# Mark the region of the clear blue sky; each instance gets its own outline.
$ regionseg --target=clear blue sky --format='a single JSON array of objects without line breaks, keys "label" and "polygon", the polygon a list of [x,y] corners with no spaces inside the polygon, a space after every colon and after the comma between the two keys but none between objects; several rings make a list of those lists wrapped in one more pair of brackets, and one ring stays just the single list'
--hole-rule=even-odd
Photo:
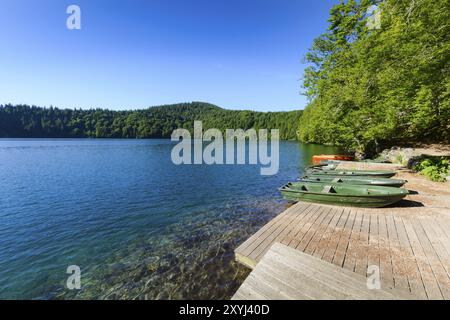
[{"label": "clear blue sky", "polygon": [[[307,102],[300,92],[303,69],[302,59],[313,39],[326,29],[329,9],[337,0],[141,0],[116,1],[96,0],[67,1],[63,0],[0,0],[0,103],[22,103],[73,108],[100,107],[114,109],[137,109],[154,105],[193,101],[206,101],[225,108],[270,111],[302,109]],[[82,13],[82,30],[68,30],[66,26],[66,7],[71,4],[80,5]]]}]

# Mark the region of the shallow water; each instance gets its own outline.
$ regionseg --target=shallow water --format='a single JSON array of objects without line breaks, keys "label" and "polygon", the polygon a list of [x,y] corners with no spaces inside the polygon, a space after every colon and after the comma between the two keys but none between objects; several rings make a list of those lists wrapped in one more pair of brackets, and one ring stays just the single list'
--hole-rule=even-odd
[{"label": "shallow water", "polygon": [[[230,298],[249,271],[233,261],[233,249],[286,207],[276,188],[291,180],[295,180],[303,166],[308,164],[312,154],[337,152],[335,148],[289,142],[280,142],[280,171],[275,176],[260,176],[260,166],[248,165],[173,165],[170,156],[173,143],[168,140],[16,139],[0,139],[0,298],[5,299],[217,299]],[[69,265],[78,265],[81,269],[81,290],[68,290],[65,285],[68,275],[65,271]]]}]

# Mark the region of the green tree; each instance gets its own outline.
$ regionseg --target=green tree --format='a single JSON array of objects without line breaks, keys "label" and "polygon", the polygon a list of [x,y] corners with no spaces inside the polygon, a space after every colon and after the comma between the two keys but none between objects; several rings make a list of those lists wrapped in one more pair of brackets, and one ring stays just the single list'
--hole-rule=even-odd
[{"label": "green tree", "polygon": [[[368,1],[342,1],[331,9],[328,30],[315,40],[306,58],[309,65],[305,72],[303,87],[305,93],[311,101],[299,121],[298,134],[299,139],[306,142],[331,143],[341,145],[354,150],[372,152],[399,142],[436,141],[448,142],[450,138],[449,80],[450,46],[449,40],[450,30],[450,2],[446,0],[426,0],[418,1],[400,0]],[[372,29],[367,26],[368,9],[375,5],[381,16],[381,28]]]}]

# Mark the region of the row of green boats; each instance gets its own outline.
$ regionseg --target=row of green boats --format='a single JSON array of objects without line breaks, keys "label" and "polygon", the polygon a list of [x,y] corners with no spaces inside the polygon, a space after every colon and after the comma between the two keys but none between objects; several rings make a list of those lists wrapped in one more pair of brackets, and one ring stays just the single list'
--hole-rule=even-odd
[{"label": "row of green boats", "polygon": [[395,175],[395,171],[379,170],[340,170],[336,169],[337,163],[311,167],[307,168],[305,175],[300,178],[298,182],[290,182],[279,189],[285,199],[291,202],[306,201],[326,204],[359,207],[384,207],[399,201],[408,195],[408,190],[401,188],[407,181],[400,179],[390,179]]}]

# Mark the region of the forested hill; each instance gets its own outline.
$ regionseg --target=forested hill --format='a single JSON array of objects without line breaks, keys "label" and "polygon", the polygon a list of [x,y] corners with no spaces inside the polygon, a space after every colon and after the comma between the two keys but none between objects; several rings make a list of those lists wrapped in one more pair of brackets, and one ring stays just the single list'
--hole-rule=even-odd
[{"label": "forested hill", "polygon": [[203,129],[216,128],[221,130],[230,129],[280,129],[280,138],[286,140],[296,138],[297,125],[302,111],[280,112],[263,112],[228,110],[206,103],[196,102],[153,107],[141,110],[125,111],[116,111],[101,109],[91,109],[93,110],[46,108],[24,105],[0,105],[0,137],[50,137],[73,138],[81,137],[104,138],[168,138],[176,128],[185,128],[192,131],[194,119],[203,121]]},{"label": "forested hill", "polygon": [[382,148],[405,142],[450,142],[450,0],[423,0],[419,1],[403,0],[342,0],[330,10],[328,29],[314,41],[306,58],[309,63],[304,79],[304,88],[311,101],[303,113],[299,125],[299,139],[305,142],[330,143],[342,145],[351,149],[366,152],[379,152]]}]

